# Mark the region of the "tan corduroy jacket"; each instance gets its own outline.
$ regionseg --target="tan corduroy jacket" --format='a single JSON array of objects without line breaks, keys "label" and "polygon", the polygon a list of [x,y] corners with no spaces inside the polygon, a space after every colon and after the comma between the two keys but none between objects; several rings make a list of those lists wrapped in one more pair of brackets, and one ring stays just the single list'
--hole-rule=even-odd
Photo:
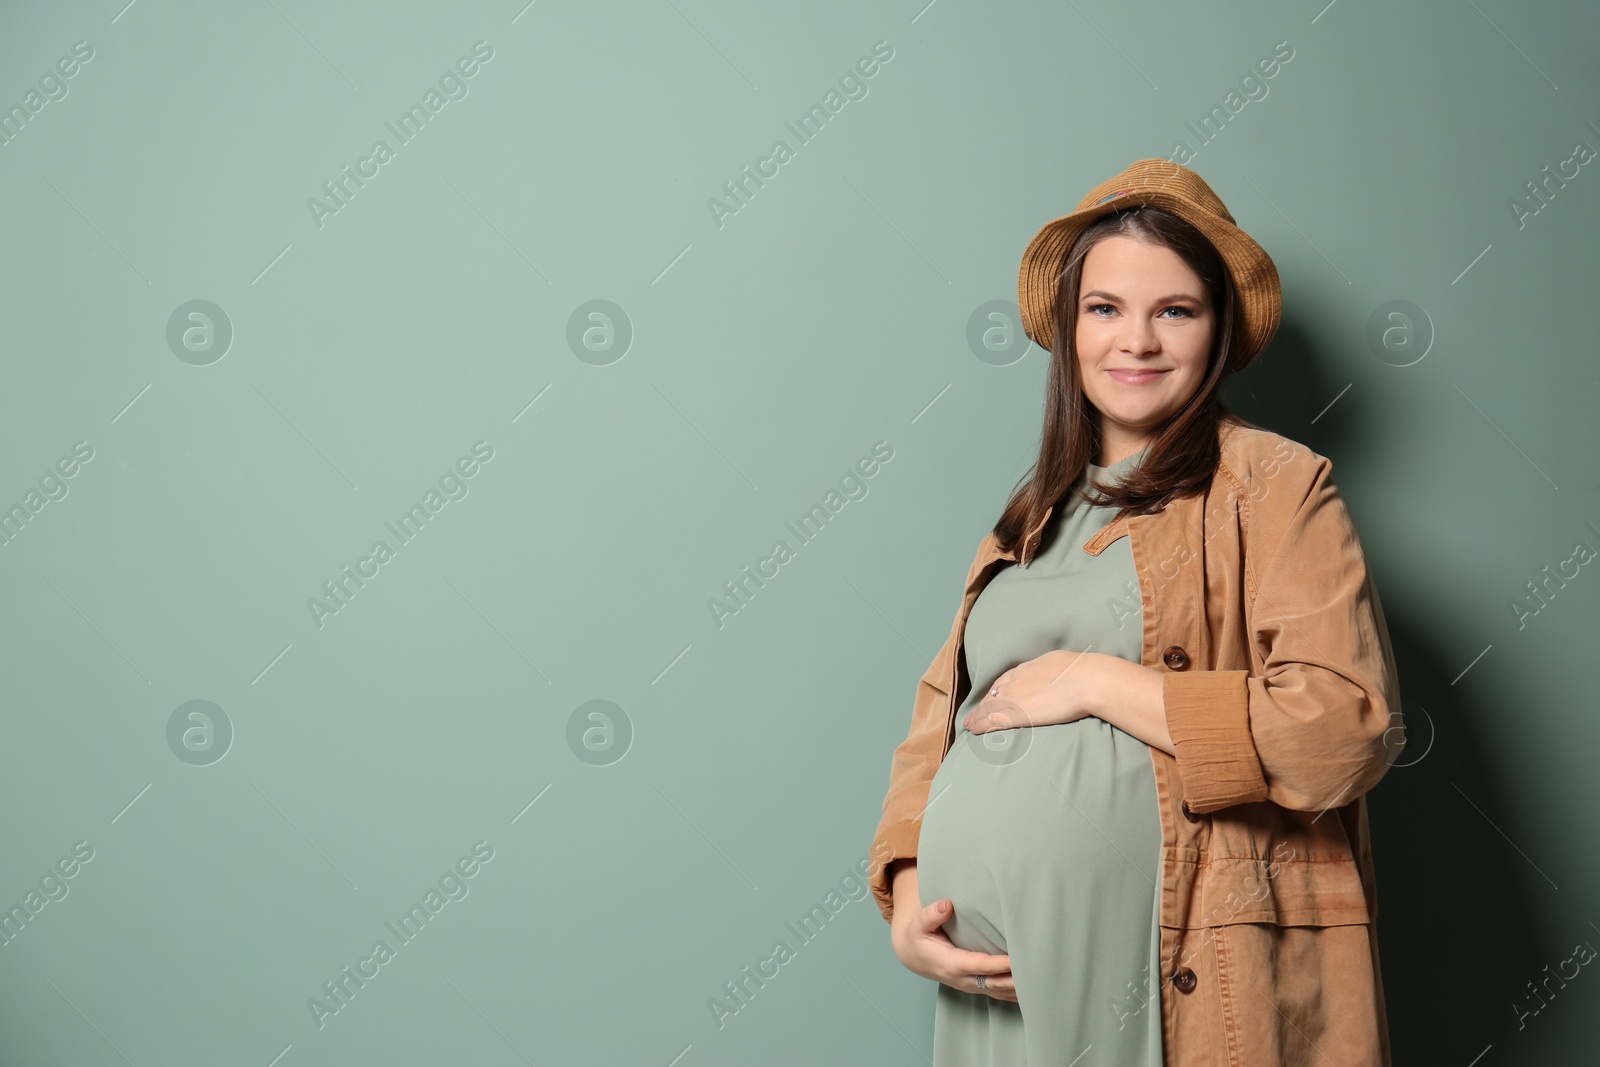
[{"label": "tan corduroy jacket", "polygon": [[[1375,929],[1377,901],[1364,794],[1379,781],[1405,745],[1397,671],[1381,606],[1352,520],[1330,477],[1330,460],[1276,433],[1222,422],[1221,459],[1207,492],[1173,501],[1162,512],[1113,520],[1081,547],[1096,555],[1119,537],[1129,537],[1142,602],[1142,664],[1164,672],[1164,708],[1177,756],[1150,747],[1162,833],[1159,1002],[1167,1067],[1364,1067],[1391,1063]],[[971,686],[960,650],[965,621],[983,586],[1014,556],[1001,551],[991,531],[980,543],[950,635],[918,682],[908,737],[894,749],[888,792],[869,857],[872,890],[886,920],[894,908],[886,868],[897,858],[914,857],[931,780],[954,741],[955,713]]]}]

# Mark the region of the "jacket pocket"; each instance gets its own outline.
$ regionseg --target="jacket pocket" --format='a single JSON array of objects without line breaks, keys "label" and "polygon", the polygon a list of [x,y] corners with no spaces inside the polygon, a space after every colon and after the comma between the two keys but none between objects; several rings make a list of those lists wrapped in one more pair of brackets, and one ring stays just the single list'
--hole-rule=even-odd
[{"label": "jacket pocket", "polygon": [[1353,925],[1317,927],[1238,923],[1203,932],[1214,935],[1213,951],[1200,954],[1195,985],[1210,984],[1223,1021],[1227,1063],[1272,1064],[1282,1067],[1326,1067],[1327,1063],[1360,1067],[1386,1067],[1390,1062],[1383,1030],[1383,1012],[1368,929]]},{"label": "jacket pocket", "polygon": [[1243,856],[1212,856],[1193,870],[1192,877],[1198,883],[1194,911],[1161,923],[1193,929],[1240,923],[1264,923],[1280,926],[1332,926],[1368,924],[1371,920],[1359,866],[1353,857],[1278,860]]}]

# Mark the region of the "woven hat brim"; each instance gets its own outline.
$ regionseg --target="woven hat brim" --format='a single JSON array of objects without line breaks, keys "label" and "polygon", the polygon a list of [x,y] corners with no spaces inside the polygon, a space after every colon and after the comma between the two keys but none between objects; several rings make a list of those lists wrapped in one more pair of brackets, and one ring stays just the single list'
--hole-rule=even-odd
[{"label": "woven hat brim", "polygon": [[1281,288],[1275,264],[1260,244],[1234,224],[1197,206],[1192,200],[1158,189],[1139,189],[1047,222],[1028,244],[1021,259],[1018,278],[1019,309],[1025,334],[1044,349],[1052,350],[1054,337],[1054,303],[1060,274],[1068,251],[1082,230],[1099,217],[1143,203],[1168,210],[1194,225],[1215,246],[1233,283],[1238,298],[1232,370],[1242,370],[1267,346],[1279,327],[1281,315]]}]

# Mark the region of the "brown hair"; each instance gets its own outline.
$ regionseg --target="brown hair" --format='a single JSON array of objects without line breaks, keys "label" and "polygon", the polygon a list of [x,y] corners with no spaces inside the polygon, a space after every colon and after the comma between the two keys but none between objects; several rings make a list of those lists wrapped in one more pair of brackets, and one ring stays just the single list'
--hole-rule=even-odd
[{"label": "brown hair", "polygon": [[1040,522],[1046,508],[1063,500],[1098,454],[1101,436],[1095,410],[1084,396],[1074,341],[1083,262],[1091,247],[1109,236],[1121,235],[1172,249],[1199,276],[1211,301],[1216,326],[1206,374],[1190,400],[1154,434],[1138,466],[1106,491],[1084,490],[1089,504],[1118,508],[1118,516],[1158,512],[1172,499],[1202,491],[1212,480],[1220,454],[1219,429],[1223,420],[1253,426],[1227,408],[1219,392],[1234,340],[1235,290],[1215,248],[1197,229],[1174,213],[1151,205],[1141,205],[1100,217],[1082,231],[1066,257],[1058,282],[1054,308],[1055,328],[1039,456],[1025,482],[1014,490],[993,530],[1002,550],[1018,555],[1022,536]]}]

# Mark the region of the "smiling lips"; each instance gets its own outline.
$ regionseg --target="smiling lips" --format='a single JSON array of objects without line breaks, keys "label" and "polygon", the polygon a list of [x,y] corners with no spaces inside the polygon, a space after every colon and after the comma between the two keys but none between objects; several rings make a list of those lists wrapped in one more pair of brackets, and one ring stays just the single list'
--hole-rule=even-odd
[{"label": "smiling lips", "polygon": [[1163,370],[1122,370],[1114,369],[1107,372],[1113,379],[1126,384],[1143,384],[1156,381],[1169,371]]}]

